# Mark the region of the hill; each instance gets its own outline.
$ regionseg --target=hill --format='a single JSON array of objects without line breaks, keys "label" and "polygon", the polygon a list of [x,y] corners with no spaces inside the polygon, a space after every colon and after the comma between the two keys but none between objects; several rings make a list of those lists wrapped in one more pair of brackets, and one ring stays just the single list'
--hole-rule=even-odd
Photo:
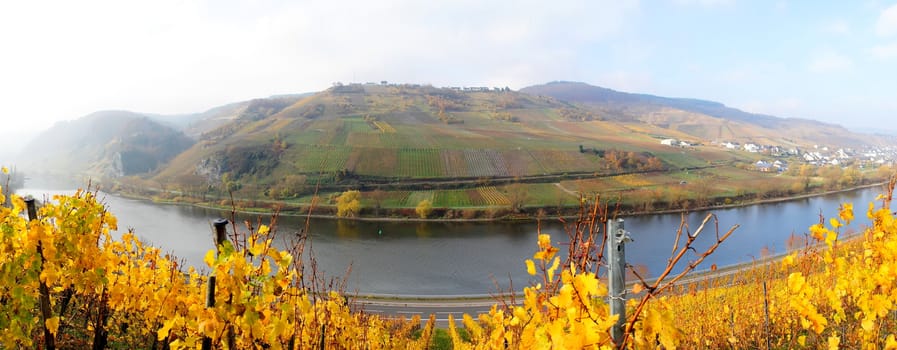
[{"label": "hill", "polygon": [[592,110],[608,119],[643,122],[663,128],[680,131],[693,136],[708,140],[725,140],[784,145],[811,145],[815,144],[848,147],[859,147],[864,144],[885,142],[879,138],[870,138],[866,135],[851,132],[841,126],[805,119],[785,118],[745,112],[716,102],[689,98],[672,98],[622,92],[578,82],[553,82],[551,83],[523,88],[521,92],[534,95],[550,97]]},{"label": "hill", "polygon": [[[796,176],[772,178],[753,170],[754,163],[774,155],[730,150],[710,144],[718,140],[774,145],[784,149],[805,149],[827,144],[834,150],[857,143],[865,137],[828,124],[752,115],[712,102],[628,94],[577,83],[554,83],[517,92],[506,89],[478,88],[438,88],[430,86],[361,84],[339,85],[309,96],[272,97],[232,104],[209,112],[202,127],[192,132],[197,142],[148,179],[154,184],[166,184],[172,192],[203,198],[210,193],[222,196],[232,189],[239,198],[309,202],[311,194],[318,190],[335,195],[349,189],[362,189],[366,207],[412,208],[422,200],[429,200],[438,208],[471,208],[574,205],[578,194],[624,192],[639,208],[678,207],[687,200],[705,204],[713,198],[742,198],[790,193],[803,181],[802,191],[822,185],[821,178],[808,182]],[[684,140],[693,146],[671,147],[659,141],[669,138]],[[606,177],[643,172],[640,179],[601,180]],[[785,162],[802,161],[794,152],[775,155]],[[672,188],[666,186],[694,181],[698,184]],[[523,190],[512,188],[511,183],[527,184]],[[677,170],[683,173],[647,173]],[[372,194],[377,189],[386,190],[386,194]],[[687,170],[714,169],[694,173]],[[132,183],[131,188],[146,187]]]},{"label": "hill", "polygon": [[[623,93],[578,83],[554,83],[517,92],[506,88],[444,88],[407,84],[341,84],[314,94],[276,96],[229,104],[196,114],[180,116],[153,116],[117,111],[99,112],[76,121],[57,125],[29,147],[30,165],[114,179],[112,188],[149,197],[215,204],[232,194],[254,208],[286,204],[289,210],[302,211],[314,202],[323,207],[321,214],[331,214],[336,196],[347,190],[361,190],[362,215],[382,215],[412,216],[418,203],[430,201],[438,216],[448,218],[496,217],[500,211],[529,215],[548,208],[560,212],[577,207],[581,195],[599,193],[623,198],[626,210],[647,211],[724,204],[831,189],[873,181],[873,163],[835,151],[877,138],[849,132],[838,126],[807,121],[753,115],[712,102]],[[830,163],[834,157],[845,165],[869,165],[865,175],[852,171],[818,171],[814,168],[797,171],[814,145],[827,154],[813,153],[817,165]],[[762,154],[724,148],[718,140],[769,145]],[[781,177],[776,171],[760,172],[754,164],[774,164],[794,164],[794,171]],[[673,138],[685,142],[672,147],[660,141]],[[183,128],[183,133],[156,121]]]},{"label": "hill", "polygon": [[143,114],[124,111],[100,111],[73,121],[60,122],[35,137],[24,149],[19,159],[19,164],[29,172],[53,174],[83,174],[102,177],[116,177],[151,172],[193,144],[184,134],[160,123]]},{"label": "hill", "polygon": [[[634,131],[621,123],[602,122],[590,111],[555,101],[503,89],[454,89],[412,85],[356,85],[335,87],[293,102],[287,99],[273,98],[254,100],[216,128],[203,132],[195,145],[172,161],[156,178],[160,181],[219,181],[225,177],[265,188],[275,187],[290,176],[302,178],[305,183],[390,183],[397,179],[464,179],[521,177],[578,172],[592,172],[609,169],[603,158],[584,149],[635,151],[631,167],[644,166],[652,156],[670,164],[681,162],[680,152],[661,145],[650,130]],[[706,159],[685,157],[687,162],[706,165]],[[688,136],[674,131],[673,136]]]}]

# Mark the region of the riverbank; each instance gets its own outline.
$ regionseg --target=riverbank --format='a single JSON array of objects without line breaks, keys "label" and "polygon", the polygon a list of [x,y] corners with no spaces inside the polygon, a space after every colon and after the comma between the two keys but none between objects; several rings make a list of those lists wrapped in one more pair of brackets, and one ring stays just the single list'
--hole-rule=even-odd
[{"label": "riverbank", "polygon": [[[360,216],[356,217],[339,217],[333,214],[309,213],[300,213],[296,209],[288,210],[281,210],[290,206],[289,202],[265,201],[272,207],[248,207],[236,205],[225,206],[212,204],[211,202],[202,202],[180,201],[140,195],[120,191],[111,193],[129,199],[149,201],[156,204],[173,205],[183,205],[212,210],[242,214],[269,215],[276,212],[279,216],[298,217],[317,219],[346,220],[372,222],[453,222],[457,223],[468,222],[532,222],[540,220],[562,218],[567,219],[576,218],[578,214],[569,214],[549,216],[514,214],[492,217],[450,218],[441,217],[435,218],[405,217],[397,217],[393,216],[385,217]],[[841,189],[807,193],[770,198],[756,199],[744,199],[728,204],[709,205],[674,209],[661,209],[649,211],[623,210],[620,215],[629,216],[638,216],[671,214],[730,209],[761,204],[777,203],[854,191],[867,188],[886,185],[886,182],[878,182]],[[548,207],[527,207],[525,212],[538,212]],[[470,210],[470,208],[438,208],[444,210]],[[246,200],[235,198],[234,202],[239,203]],[[497,208],[487,207],[479,209],[483,211]]]},{"label": "riverbank", "polygon": [[691,209],[676,209],[662,210],[647,212],[634,212],[628,213],[625,215],[634,216],[682,213],[701,211],[705,211],[727,209],[743,207],[754,205],[765,204],[778,203],[796,200],[849,192],[879,186],[887,185],[887,182],[882,182],[878,183],[874,183],[861,185],[843,189],[825,191],[821,192],[815,192],[798,195],[794,195],[774,198],[761,199],[737,203],[699,207]]}]

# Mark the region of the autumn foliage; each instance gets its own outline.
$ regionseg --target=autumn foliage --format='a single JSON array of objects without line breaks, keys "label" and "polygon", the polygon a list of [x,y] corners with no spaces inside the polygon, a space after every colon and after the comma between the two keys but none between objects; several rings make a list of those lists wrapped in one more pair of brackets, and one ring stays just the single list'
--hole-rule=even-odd
[{"label": "autumn foliage", "polygon": [[[79,191],[71,196],[57,196],[40,207],[37,220],[27,220],[24,200],[14,195],[0,200],[8,205],[0,207],[0,344],[5,348],[40,347],[195,348],[204,343],[223,349],[271,348],[278,349],[386,349],[429,348],[435,331],[434,317],[422,326],[420,320],[389,320],[354,309],[350,298],[319,283],[304,264],[302,242],[285,252],[271,246],[276,232],[268,226],[249,224],[215,249],[210,249],[200,270],[183,266],[173,257],[140,242],[132,233],[113,238],[118,223],[91,191]],[[840,228],[855,220],[852,205],[844,204],[836,217],[811,227],[807,246],[774,263],[725,275],[669,284],[638,282],[628,303],[625,344],[614,344],[608,331],[620,316],[610,314],[603,276],[604,221],[595,212],[570,225],[589,228],[590,235],[570,235],[568,254],[563,258],[556,237],[538,234],[535,254],[521,265],[534,279],[519,298],[512,293],[498,299],[488,314],[451,316],[448,330],[454,349],[595,348],[897,348],[895,313],[897,309],[897,220],[890,208],[890,194],[877,206],[870,205],[866,214],[873,224],[853,239],[845,240]],[[206,307],[210,276],[215,276],[214,305]]]}]

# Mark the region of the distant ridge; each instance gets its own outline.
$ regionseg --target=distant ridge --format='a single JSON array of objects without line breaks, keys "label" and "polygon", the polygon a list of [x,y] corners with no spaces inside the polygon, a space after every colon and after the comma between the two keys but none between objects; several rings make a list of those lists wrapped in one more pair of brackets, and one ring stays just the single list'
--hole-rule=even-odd
[{"label": "distant ridge", "polygon": [[524,93],[549,96],[565,101],[589,104],[645,104],[662,107],[669,107],[719,118],[747,122],[767,127],[775,127],[784,119],[768,115],[750,113],[726,106],[718,102],[689,98],[675,98],[663,97],[647,94],[631,93],[623,92],[579,82],[556,81],[545,84],[527,87],[519,90]]},{"label": "distant ridge", "polygon": [[47,130],[36,136],[24,149],[24,154],[20,157],[20,164],[31,171],[55,173],[64,171],[73,174],[79,173],[97,176],[123,176],[152,171],[192,145],[193,141],[188,138],[181,132],[161,123],[146,115],[127,111],[112,110],[96,112],[76,120],[59,122]]},{"label": "distant ridge", "polygon": [[779,144],[790,139],[801,139],[822,144],[835,142],[851,146],[858,146],[875,140],[869,140],[838,125],[805,119],[791,118],[783,118],[762,114],[749,113],[717,102],[690,98],[676,98],[662,97],[648,94],[628,93],[591,85],[581,82],[557,81],[523,88],[519,92],[540,96],[545,96],[594,110],[609,119],[625,121],[642,122],[682,131],[698,137],[712,140],[721,139],[738,139]]}]

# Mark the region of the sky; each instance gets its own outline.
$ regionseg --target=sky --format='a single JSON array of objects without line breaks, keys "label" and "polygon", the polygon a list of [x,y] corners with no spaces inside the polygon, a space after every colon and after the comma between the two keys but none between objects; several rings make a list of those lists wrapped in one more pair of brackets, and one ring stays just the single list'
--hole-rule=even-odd
[{"label": "sky", "polygon": [[751,112],[824,121],[867,130],[897,128],[897,1],[597,0],[428,1],[412,0],[378,1],[121,0],[35,1],[0,0],[0,112],[4,134],[37,132],[58,121],[75,119],[98,110],[121,109],[147,113],[174,114],[201,112],[222,104],[279,94],[321,91],[336,82],[386,81],[444,86],[506,86],[516,89],[557,80],[578,81],[623,91],[711,100]]}]

